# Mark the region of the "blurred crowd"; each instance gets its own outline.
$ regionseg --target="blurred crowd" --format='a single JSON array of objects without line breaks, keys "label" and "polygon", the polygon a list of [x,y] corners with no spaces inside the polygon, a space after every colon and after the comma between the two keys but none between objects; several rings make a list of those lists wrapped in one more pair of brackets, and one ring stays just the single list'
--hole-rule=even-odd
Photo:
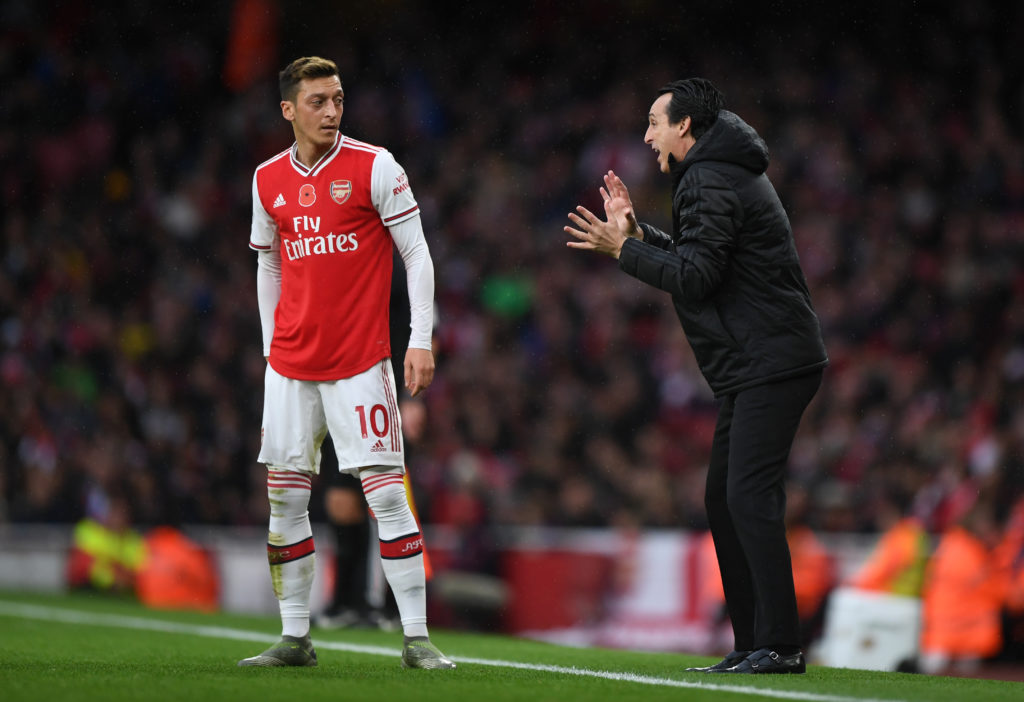
[{"label": "blurred crowd", "polygon": [[935,534],[981,511],[997,533],[1024,492],[1024,66],[1017,43],[1024,30],[1024,6],[1009,2],[950,3],[936,12],[884,13],[878,7],[759,9],[729,2],[668,12],[661,2],[523,3],[512,5],[379,2],[339,10],[334,3],[285,4],[267,0],[121,4],[9,1],[0,6],[0,361],[0,522],[76,522],[126,500],[136,524],[264,524],[266,475],[257,463],[264,365],[255,292],[256,257],[247,248],[253,168],[292,142],[277,105],[276,69],[298,55],[320,54],[338,61],[346,93],[342,132],[389,148],[409,174],[435,264],[437,379],[425,396],[428,429],[409,451],[420,517],[464,534],[466,567],[487,568],[483,539],[491,526],[522,525],[704,528],[702,493],[715,407],[666,296],[622,274],[611,260],[566,249],[566,213],[580,203],[599,210],[600,175],[612,168],[626,181],[641,219],[668,228],[669,185],[642,139],[648,107],[663,82],[692,75],[709,76],[770,145],[770,176],[787,208],[831,359],[822,388],[806,415],[792,454],[792,482],[808,495],[804,519],[816,531],[879,532],[882,495],[893,488],[911,496],[908,510]]}]

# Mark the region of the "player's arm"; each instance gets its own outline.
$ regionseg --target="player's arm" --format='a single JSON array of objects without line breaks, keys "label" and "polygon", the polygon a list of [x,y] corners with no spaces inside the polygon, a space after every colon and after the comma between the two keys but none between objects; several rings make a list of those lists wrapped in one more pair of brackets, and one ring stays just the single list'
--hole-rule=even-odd
[{"label": "player's arm", "polygon": [[281,293],[281,258],[279,249],[259,252],[257,270],[257,294],[263,341],[263,352],[265,357],[269,357],[274,328],[274,315]]},{"label": "player's arm", "polygon": [[274,315],[281,293],[281,260],[279,239],[277,235],[277,225],[264,208],[258,192],[257,176],[254,175],[252,188],[253,204],[253,214],[250,238],[250,247],[258,252],[257,277],[257,296],[262,332],[264,357],[269,357],[274,328]]},{"label": "player's arm", "polygon": [[371,195],[373,203],[387,228],[405,265],[410,307],[411,326],[409,342],[404,361],[405,385],[414,398],[431,384],[434,374],[434,362],[432,346],[434,287],[434,267],[424,235],[418,207],[404,171],[389,152],[383,151],[375,158],[371,179]]},{"label": "player's arm", "polygon": [[431,384],[434,373],[434,360],[432,352],[433,309],[434,293],[434,267],[422,229],[421,218],[417,215],[390,227],[389,230],[406,267],[411,319],[410,337],[404,363],[406,386],[414,397]]}]

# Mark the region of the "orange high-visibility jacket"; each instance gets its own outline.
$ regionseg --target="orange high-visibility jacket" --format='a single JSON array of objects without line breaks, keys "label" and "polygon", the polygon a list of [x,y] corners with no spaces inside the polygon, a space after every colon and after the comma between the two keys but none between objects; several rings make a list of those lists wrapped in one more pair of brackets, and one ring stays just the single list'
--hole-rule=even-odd
[{"label": "orange high-visibility jacket", "polygon": [[209,554],[179,531],[170,527],[157,527],[149,532],[146,538],[147,556],[136,580],[136,592],[140,601],[148,607],[163,609],[185,609],[212,612],[218,610],[220,585],[218,572]]},{"label": "orange high-visibility jacket", "polygon": [[977,538],[962,527],[957,526],[949,528],[942,537],[927,569],[923,590],[923,625],[921,639],[922,652],[940,653],[956,658],[984,658],[997,653],[1002,645],[1000,615],[1005,596],[1005,578],[1000,577],[992,552]]},{"label": "orange high-visibility jacket", "polygon": [[920,598],[923,580],[930,550],[930,538],[918,519],[904,518],[885,532],[866,562],[852,579],[850,585],[854,588]]},{"label": "orange high-visibility jacket", "polygon": [[833,558],[811,529],[806,526],[796,526],[787,530],[787,539],[790,550],[796,598],[800,618],[808,618],[813,616],[835,584],[835,566]]},{"label": "orange high-visibility jacket", "polygon": [[996,550],[996,560],[1001,573],[1006,580],[1007,593],[1006,606],[1009,611],[1015,614],[1024,613],[1024,497],[1018,501],[1009,518],[1001,541]]}]

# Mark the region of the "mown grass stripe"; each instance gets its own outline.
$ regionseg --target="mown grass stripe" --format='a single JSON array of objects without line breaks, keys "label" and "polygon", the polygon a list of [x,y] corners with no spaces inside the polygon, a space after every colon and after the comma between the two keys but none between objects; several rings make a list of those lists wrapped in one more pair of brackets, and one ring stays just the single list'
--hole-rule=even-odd
[{"label": "mown grass stripe", "polygon": [[[724,692],[806,702],[898,702],[897,700],[829,695],[816,693],[674,679],[620,672],[462,656],[449,656],[459,663],[569,675],[656,686]],[[276,642],[280,638],[263,633],[223,627],[187,624],[157,619],[108,614],[99,614],[75,610],[18,603],[0,600],[0,615],[62,623],[134,629],[205,637],[268,643]],[[362,654],[398,657],[401,652],[396,648],[317,640],[316,648]]]}]

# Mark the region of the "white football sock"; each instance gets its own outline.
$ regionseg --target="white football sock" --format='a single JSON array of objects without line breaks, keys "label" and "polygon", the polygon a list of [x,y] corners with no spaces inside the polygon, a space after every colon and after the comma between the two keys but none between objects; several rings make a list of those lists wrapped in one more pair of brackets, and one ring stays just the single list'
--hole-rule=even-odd
[{"label": "white football sock", "polygon": [[360,474],[367,502],[377,521],[383,571],[394,594],[406,637],[427,637],[425,575],[423,557],[423,539],[407,499],[401,468],[382,468],[378,470],[365,470]]},{"label": "white football sock", "polygon": [[308,509],[312,479],[309,474],[268,466],[268,495],[270,506],[269,532],[267,549],[273,588],[279,603],[282,622],[282,635],[302,637],[309,633],[310,596],[315,570],[315,552]]}]

